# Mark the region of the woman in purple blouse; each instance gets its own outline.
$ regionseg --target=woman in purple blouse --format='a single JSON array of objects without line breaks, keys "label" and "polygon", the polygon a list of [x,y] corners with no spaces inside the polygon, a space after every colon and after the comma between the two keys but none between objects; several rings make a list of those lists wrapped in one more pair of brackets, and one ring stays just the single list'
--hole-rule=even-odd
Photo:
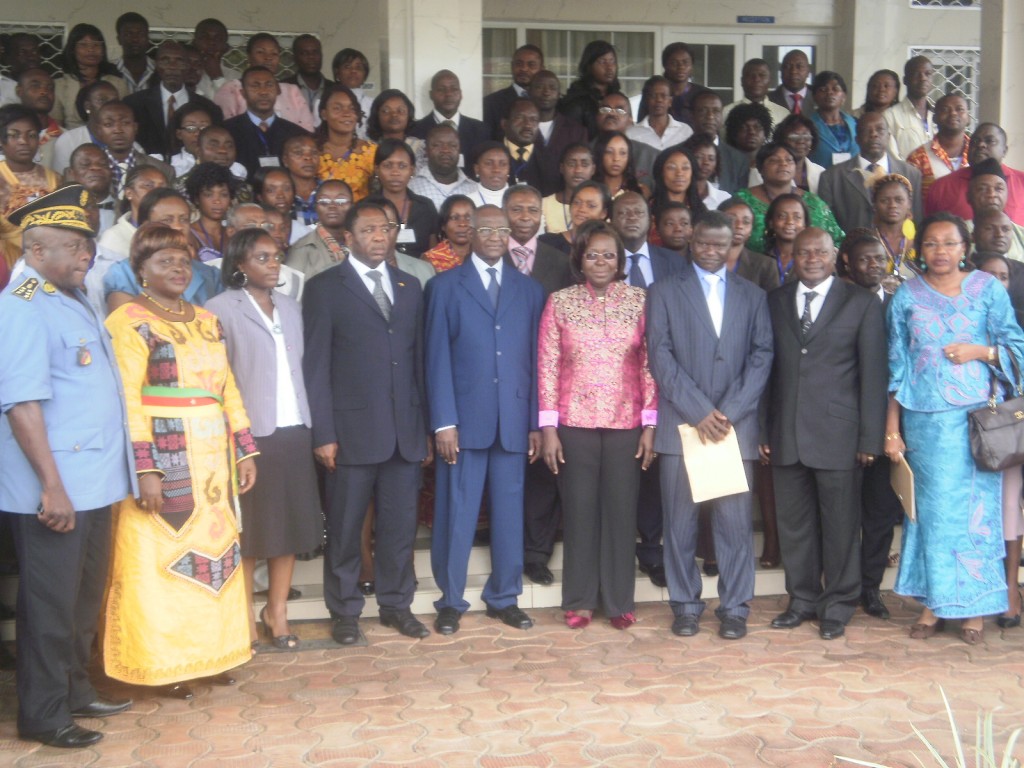
[{"label": "woman in purple blouse", "polygon": [[558,480],[564,519],[563,607],[569,628],[584,628],[590,621],[593,612],[600,604],[616,629],[625,629],[635,622],[634,608],[636,508],[641,469],[646,470],[656,455],[653,451],[657,401],[656,388],[648,367],[644,318],[645,290],[624,284],[625,250],[610,223],[590,220],[580,226],[571,251],[571,264],[584,283],[552,293],[542,316],[539,340],[539,421],[543,435],[543,458]]}]

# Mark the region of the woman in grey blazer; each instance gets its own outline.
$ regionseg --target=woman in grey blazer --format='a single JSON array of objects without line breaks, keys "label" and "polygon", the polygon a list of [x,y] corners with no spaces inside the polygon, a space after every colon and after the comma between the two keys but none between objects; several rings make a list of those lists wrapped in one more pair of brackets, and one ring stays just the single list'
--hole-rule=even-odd
[{"label": "woman in grey blazer", "polygon": [[301,310],[295,300],[277,290],[284,254],[277,242],[263,229],[249,228],[236,233],[226,246],[221,275],[227,290],[207,305],[220,319],[227,345],[228,357],[261,450],[257,465],[261,475],[261,492],[243,501],[241,545],[246,579],[251,595],[253,568],[257,559],[268,559],[269,583],[267,603],[259,614],[266,633],[277,648],[296,649],[300,640],[288,631],[287,602],[296,554],[313,551],[322,542],[323,530],[312,451],[311,421],[302,368],[304,341]]}]

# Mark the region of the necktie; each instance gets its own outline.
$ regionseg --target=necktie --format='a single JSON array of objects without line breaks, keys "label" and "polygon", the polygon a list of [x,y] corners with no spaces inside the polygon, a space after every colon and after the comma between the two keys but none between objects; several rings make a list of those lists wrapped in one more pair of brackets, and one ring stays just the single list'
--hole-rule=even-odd
[{"label": "necktie", "polygon": [[173,125],[173,120],[176,104],[175,96],[172,93],[168,99],[167,106],[166,125],[169,126]]},{"label": "necktie", "polygon": [[372,293],[374,299],[386,320],[390,320],[390,316],[392,305],[382,286],[382,274],[374,270],[370,270],[366,274],[374,283],[374,287]]},{"label": "necktie", "polygon": [[526,147],[522,146],[518,146],[516,151],[517,153],[517,159],[520,164],[525,163]]},{"label": "necktie", "polygon": [[631,263],[628,276],[630,285],[639,288],[647,288],[647,284],[639,264],[640,258],[640,254],[630,254],[629,258]]},{"label": "necktie", "polygon": [[269,128],[269,124],[265,120],[261,120],[258,126],[260,130],[264,133],[268,132]]},{"label": "necktie", "polygon": [[516,246],[511,249],[511,251],[517,270],[527,275],[530,273],[529,266],[529,257],[531,253],[530,249],[520,246]]},{"label": "necktie", "polygon": [[493,267],[488,267],[486,271],[490,277],[486,290],[492,304],[492,308],[496,309],[498,304],[499,292],[499,285],[497,279],[497,270]]},{"label": "necktie", "polygon": [[791,94],[793,101],[793,107],[792,112],[797,115],[801,114],[801,106],[802,96],[798,93]]},{"label": "necktie", "polygon": [[811,305],[813,301],[817,296],[816,291],[807,291],[804,296],[805,300],[804,308],[800,320],[801,335],[805,337],[813,323],[811,312]]},{"label": "necktie", "polygon": [[873,174],[878,168],[879,167],[877,163],[872,162],[868,164],[867,168],[868,172]]},{"label": "necktie", "polygon": [[720,337],[723,317],[723,308],[718,291],[718,286],[720,278],[718,274],[708,274],[703,276],[709,287],[707,298],[707,302],[708,308],[716,334]]},{"label": "necktie", "polygon": [[447,126],[453,129],[457,130],[458,128],[454,120],[450,119],[445,119],[442,124]]}]

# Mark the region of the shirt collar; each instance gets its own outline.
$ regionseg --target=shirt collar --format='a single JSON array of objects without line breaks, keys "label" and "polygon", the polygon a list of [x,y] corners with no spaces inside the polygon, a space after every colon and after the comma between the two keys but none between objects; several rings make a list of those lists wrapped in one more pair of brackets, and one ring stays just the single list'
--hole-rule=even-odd
[{"label": "shirt collar", "polygon": [[189,94],[183,85],[178,91],[171,93],[161,82],[159,87],[161,96],[161,102],[166,105],[170,96],[174,96],[177,107],[181,107],[187,103],[189,99]]},{"label": "shirt collar", "polygon": [[712,273],[700,267],[696,262],[692,262],[693,267],[700,279],[704,281],[706,276],[716,274],[723,283],[726,279],[727,271],[727,265],[723,263],[722,267],[718,270]]},{"label": "shirt collar", "polygon": [[636,251],[630,251],[627,247],[626,250],[627,257],[634,254],[638,254],[644,257],[650,258],[649,249],[649,243],[645,240],[641,247]]},{"label": "shirt collar", "polygon": [[802,281],[798,281],[797,286],[797,296],[800,300],[807,293],[813,290],[816,294],[816,298],[824,297],[829,291],[834,280],[833,274],[812,289],[805,286]]},{"label": "shirt collar", "polygon": [[[490,277],[487,270],[492,267],[477,255],[474,252],[471,256],[471,261],[486,286]],[[493,266],[496,270],[496,277],[500,285],[502,278],[503,259],[499,259]]]},{"label": "shirt collar", "polygon": [[450,120],[450,121],[454,122],[456,128],[459,128],[461,114],[458,110],[450,119],[445,117],[435,109],[432,112],[435,121],[440,124]]},{"label": "shirt collar", "polygon": [[258,128],[261,122],[266,122],[267,126],[272,126],[277,116],[273,114],[265,118],[261,118],[250,111],[245,112],[253,124]]},{"label": "shirt collar", "polygon": [[372,271],[375,271],[380,274],[387,275],[386,262],[383,262],[374,269],[371,268],[356,258],[351,258],[349,261],[360,277],[365,278],[367,274]]},{"label": "shirt collar", "polygon": [[[887,175],[890,168],[888,155],[886,152],[876,163]],[[867,171],[872,161],[859,154],[856,159],[861,170]]]},{"label": "shirt collar", "polygon": [[529,96],[526,89],[513,82],[512,86],[515,91],[520,98],[525,98]]},{"label": "shirt collar", "polygon": [[510,237],[509,246],[510,252],[512,247],[524,247],[535,253],[537,246],[537,241],[538,235],[533,235],[535,236],[525,243],[520,243],[512,238]]}]

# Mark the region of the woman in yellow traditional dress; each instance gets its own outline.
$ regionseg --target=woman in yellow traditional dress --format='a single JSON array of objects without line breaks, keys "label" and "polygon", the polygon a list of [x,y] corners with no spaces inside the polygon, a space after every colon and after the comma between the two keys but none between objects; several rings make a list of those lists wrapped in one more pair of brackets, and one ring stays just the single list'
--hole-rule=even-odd
[{"label": "woman in yellow traditional dress", "polygon": [[107,321],[124,384],[141,497],[125,499],[116,515],[103,649],[106,673],[115,679],[140,685],[167,686],[166,694],[190,699],[193,691],[185,682],[203,677],[221,685],[235,682],[226,672],[251,658],[249,606],[243,575],[236,514],[237,494],[249,491],[255,482],[257,452],[242,401],[230,369],[220,324],[215,316],[181,298],[190,281],[193,254],[186,236],[160,224],[144,224],[133,238],[130,260],[143,292],[111,313]]},{"label": "woman in yellow traditional dress", "polygon": [[348,184],[353,194],[353,202],[357,202],[369,195],[369,183],[374,174],[374,162],[377,145],[362,139],[357,135],[357,129],[364,116],[358,100],[352,91],[343,85],[336,83],[325,88],[319,104],[319,114],[322,121],[316,132],[316,139],[321,153],[319,163],[318,176],[321,181],[330,179],[341,180]]}]

